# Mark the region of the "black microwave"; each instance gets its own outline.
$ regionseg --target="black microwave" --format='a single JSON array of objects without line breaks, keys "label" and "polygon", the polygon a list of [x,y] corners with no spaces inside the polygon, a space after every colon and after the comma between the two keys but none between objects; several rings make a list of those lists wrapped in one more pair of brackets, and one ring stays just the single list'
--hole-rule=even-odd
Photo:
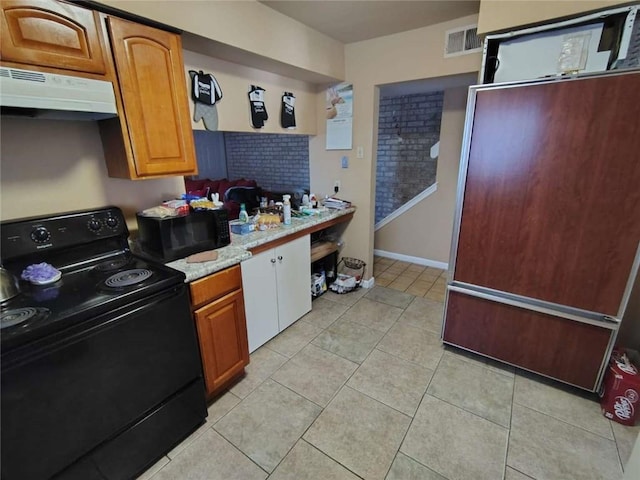
[{"label": "black microwave", "polygon": [[158,218],[144,216],[138,213],[137,218],[139,243],[144,253],[161,259],[166,262],[185,257],[192,254],[225,246],[230,243],[230,234],[228,218],[228,213],[226,209],[194,211],[185,216]]}]

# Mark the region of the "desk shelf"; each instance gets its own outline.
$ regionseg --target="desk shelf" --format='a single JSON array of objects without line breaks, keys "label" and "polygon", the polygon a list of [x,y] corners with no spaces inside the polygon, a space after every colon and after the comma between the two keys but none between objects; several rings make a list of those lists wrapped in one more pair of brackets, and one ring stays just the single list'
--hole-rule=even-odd
[{"label": "desk shelf", "polygon": [[337,251],[338,249],[338,244],[334,242],[326,241],[321,241],[311,244],[311,264]]}]

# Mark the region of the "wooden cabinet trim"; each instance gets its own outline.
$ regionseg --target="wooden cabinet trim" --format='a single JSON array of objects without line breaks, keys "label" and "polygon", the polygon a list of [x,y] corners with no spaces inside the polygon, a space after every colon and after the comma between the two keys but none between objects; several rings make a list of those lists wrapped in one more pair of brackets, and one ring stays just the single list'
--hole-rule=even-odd
[{"label": "wooden cabinet trim", "polygon": [[197,308],[208,302],[212,301],[234,290],[242,288],[242,278],[240,265],[236,265],[189,283],[192,307]]}]

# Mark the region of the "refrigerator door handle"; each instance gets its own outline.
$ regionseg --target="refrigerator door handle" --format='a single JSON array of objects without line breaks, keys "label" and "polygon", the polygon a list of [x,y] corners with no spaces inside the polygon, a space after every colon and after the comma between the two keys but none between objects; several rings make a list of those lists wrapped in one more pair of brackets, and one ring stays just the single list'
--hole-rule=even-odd
[{"label": "refrigerator door handle", "polygon": [[579,322],[593,325],[617,331],[619,327],[621,320],[617,318],[599,313],[567,308],[560,305],[550,303],[493,290],[478,286],[459,283],[454,281],[447,286],[448,290],[520,308],[567,319]]},{"label": "refrigerator door handle", "polygon": [[603,321],[612,323],[619,324],[621,323],[621,320],[617,318],[606,315],[604,316],[603,317]]}]

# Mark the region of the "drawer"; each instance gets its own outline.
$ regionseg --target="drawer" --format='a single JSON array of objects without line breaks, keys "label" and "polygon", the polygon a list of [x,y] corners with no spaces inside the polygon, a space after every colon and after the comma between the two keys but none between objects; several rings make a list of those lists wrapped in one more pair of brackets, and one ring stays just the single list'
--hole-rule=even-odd
[{"label": "drawer", "polygon": [[213,301],[222,296],[234,290],[242,288],[242,280],[240,266],[236,265],[234,266],[197,280],[190,283],[191,302],[193,309],[208,302]]},{"label": "drawer", "polygon": [[449,290],[443,341],[511,364],[592,391],[596,390],[601,368],[606,358],[608,347],[613,333],[611,329],[501,303]]}]

